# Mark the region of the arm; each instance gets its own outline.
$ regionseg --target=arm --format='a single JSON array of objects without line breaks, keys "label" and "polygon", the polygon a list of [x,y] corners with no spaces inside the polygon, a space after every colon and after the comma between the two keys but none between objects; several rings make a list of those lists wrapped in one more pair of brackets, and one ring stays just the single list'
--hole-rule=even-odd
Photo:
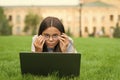
[{"label": "arm", "polygon": [[35,40],[37,37],[37,35],[33,36],[32,39],[31,50],[33,52],[35,52],[35,49],[34,44]]},{"label": "arm", "polygon": [[67,52],[70,53],[77,53],[77,52],[74,46],[72,38],[69,37],[69,42],[70,40],[68,47],[67,48]]}]

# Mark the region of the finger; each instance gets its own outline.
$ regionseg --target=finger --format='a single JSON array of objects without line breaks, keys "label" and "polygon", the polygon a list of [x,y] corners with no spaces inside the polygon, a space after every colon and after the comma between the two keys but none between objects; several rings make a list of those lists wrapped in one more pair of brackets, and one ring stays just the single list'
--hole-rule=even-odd
[{"label": "finger", "polygon": [[64,38],[60,37],[59,40],[61,40],[66,44],[70,43],[69,42],[69,39],[68,38]]},{"label": "finger", "polygon": [[66,52],[67,46],[61,39],[60,41],[60,47],[62,52]]},{"label": "finger", "polygon": [[36,41],[34,43],[35,46],[40,48],[44,45],[45,41],[45,40],[42,36],[38,36],[40,37],[37,37]]},{"label": "finger", "polygon": [[36,42],[37,42],[41,39],[41,35],[37,37],[35,41]]},{"label": "finger", "polygon": [[45,42],[45,38],[42,43],[42,47],[43,46]]},{"label": "finger", "polygon": [[38,42],[39,44],[43,43],[44,38],[41,36],[42,37],[38,38]]},{"label": "finger", "polygon": [[44,40],[45,40],[43,36],[40,35],[37,40],[37,43],[42,44]]},{"label": "finger", "polygon": [[65,41],[65,38],[61,37],[59,37],[59,39]]},{"label": "finger", "polygon": [[62,35],[59,37],[66,38],[67,40],[68,37],[64,35]]},{"label": "finger", "polygon": [[68,38],[68,36],[64,33],[62,33],[61,37]]},{"label": "finger", "polygon": [[69,41],[69,38],[67,36],[63,36],[59,39],[61,39],[65,41]]},{"label": "finger", "polygon": [[63,45],[68,46],[69,42],[69,39],[64,38],[60,38],[60,42],[61,41]]},{"label": "finger", "polygon": [[64,43],[61,39],[60,42],[60,46],[63,47]]}]

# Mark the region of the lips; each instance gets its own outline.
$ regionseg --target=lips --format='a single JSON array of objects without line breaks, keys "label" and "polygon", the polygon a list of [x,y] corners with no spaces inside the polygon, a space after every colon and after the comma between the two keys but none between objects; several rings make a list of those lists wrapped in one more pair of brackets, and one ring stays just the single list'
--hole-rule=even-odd
[{"label": "lips", "polygon": [[48,45],[52,46],[56,44],[54,43],[47,43],[47,45]]},{"label": "lips", "polygon": [[54,48],[57,44],[59,42],[46,42],[46,45],[51,48]]},{"label": "lips", "polygon": [[54,43],[50,44],[52,43],[48,43],[49,46],[54,46]]}]

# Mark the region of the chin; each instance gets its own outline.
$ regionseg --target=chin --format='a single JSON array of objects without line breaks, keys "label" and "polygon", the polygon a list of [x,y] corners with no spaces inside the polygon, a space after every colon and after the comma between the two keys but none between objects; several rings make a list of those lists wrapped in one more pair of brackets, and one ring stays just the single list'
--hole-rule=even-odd
[{"label": "chin", "polygon": [[54,48],[54,46],[48,46],[48,48]]}]

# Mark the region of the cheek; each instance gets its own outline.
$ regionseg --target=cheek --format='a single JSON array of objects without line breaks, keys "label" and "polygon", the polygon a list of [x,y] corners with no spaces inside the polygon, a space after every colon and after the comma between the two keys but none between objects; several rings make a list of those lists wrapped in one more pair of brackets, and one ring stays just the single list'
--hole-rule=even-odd
[{"label": "cheek", "polygon": [[55,41],[55,45],[56,45],[60,42],[59,41],[60,40]]}]

